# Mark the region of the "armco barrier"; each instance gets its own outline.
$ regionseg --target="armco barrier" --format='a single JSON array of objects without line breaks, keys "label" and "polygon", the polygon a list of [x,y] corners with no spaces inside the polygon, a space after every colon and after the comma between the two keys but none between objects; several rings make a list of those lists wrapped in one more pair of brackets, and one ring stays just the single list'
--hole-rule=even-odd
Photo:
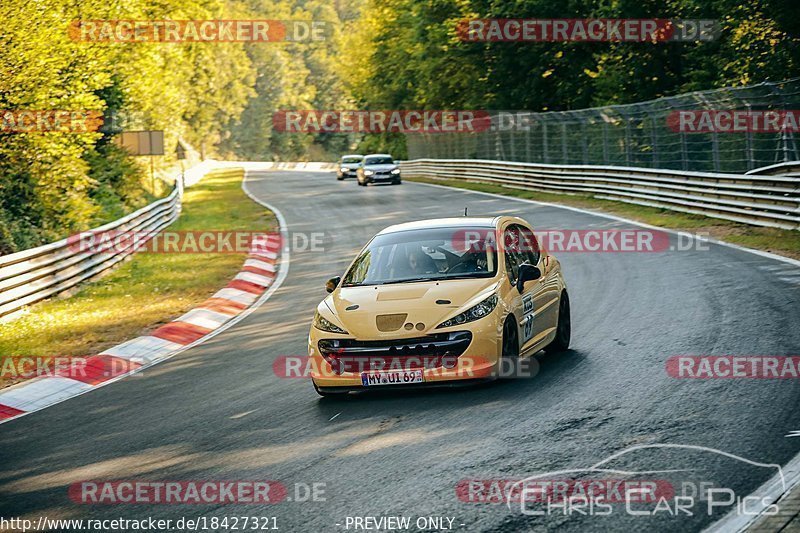
[{"label": "armco barrier", "polygon": [[261,168],[266,168],[276,170],[294,170],[317,171],[334,171],[338,168],[338,163],[322,162],[269,162],[261,164]]},{"label": "armco barrier", "polygon": [[800,164],[783,164],[779,170],[768,168],[788,175],[763,175],[756,171],[745,175],[735,174],[692,172],[641,168],[573,165],[564,166],[486,160],[419,159],[400,163],[404,177],[421,177],[495,183],[506,187],[567,194],[588,194],[601,199],[607,199],[724,219],[756,225],[788,229],[800,229],[800,176],[795,172]]},{"label": "armco barrier", "polygon": [[[91,253],[83,252],[67,238],[56,242],[0,257],[0,320],[29,305],[62,292],[109,269],[133,253],[133,243],[127,247],[115,247],[112,254],[101,247]],[[177,180],[174,190],[166,197],[156,201],[120,219],[91,230],[98,233],[113,230],[117,232],[141,232],[141,234],[154,235],[177,219],[181,210],[181,201],[184,179],[188,186],[195,184],[212,166],[214,162],[208,161],[186,170],[183,180]]]},{"label": "armco barrier", "polygon": [[800,161],[789,161],[755,169],[746,172],[747,175],[778,175],[794,177],[800,177]]}]

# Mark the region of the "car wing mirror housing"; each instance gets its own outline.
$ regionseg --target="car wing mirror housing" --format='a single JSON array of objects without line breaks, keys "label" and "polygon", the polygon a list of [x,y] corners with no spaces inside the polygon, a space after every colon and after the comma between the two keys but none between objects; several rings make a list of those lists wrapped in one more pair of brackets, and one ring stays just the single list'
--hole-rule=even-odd
[{"label": "car wing mirror housing", "polygon": [[336,288],[339,284],[341,280],[341,277],[337,276],[337,277],[330,278],[326,283],[326,290],[328,293],[332,293]]},{"label": "car wing mirror housing", "polygon": [[542,275],[540,269],[536,266],[525,263],[525,264],[520,265],[518,274],[517,285],[517,289],[521,294],[524,290],[524,286],[526,282],[539,279]]}]

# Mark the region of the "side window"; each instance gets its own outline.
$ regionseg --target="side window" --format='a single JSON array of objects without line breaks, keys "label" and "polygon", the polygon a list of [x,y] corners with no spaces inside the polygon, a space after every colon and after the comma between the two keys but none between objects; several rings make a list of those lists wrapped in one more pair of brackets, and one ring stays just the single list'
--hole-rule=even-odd
[{"label": "side window", "polygon": [[534,233],[530,229],[520,226],[516,226],[519,230],[520,234],[522,238],[520,240],[522,241],[521,250],[524,254],[528,263],[532,265],[537,265],[540,258],[540,250],[538,241]]},{"label": "side window", "polygon": [[516,283],[520,264],[527,263],[533,265],[538,264],[540,256],[538,241],[532,231],[527,228],[515,224],[508,227],[504,232],[503,250],[509,277],[512,284]]},{"label": "side window", "polygon": [[519,265],[523,263],[524,259],[519,252],[520,248],[518,242],[520,235],[517,225],[511,225],[504,231],[503,238],[502,247],[504,254],[509,279],[512,285],[516,283],[518,277]]}]

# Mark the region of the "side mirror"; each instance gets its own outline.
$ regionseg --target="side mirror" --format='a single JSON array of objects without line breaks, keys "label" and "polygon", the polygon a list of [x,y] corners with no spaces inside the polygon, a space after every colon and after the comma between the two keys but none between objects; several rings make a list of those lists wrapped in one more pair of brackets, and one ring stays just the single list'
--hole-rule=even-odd
[{"label": "side mirror", "polygon": [[519,269],[516,287],[521,294],[524,290],[524,285],[526,282],[535,280],[541,278],[541,272],[539,267],[525,263],[519,266]]},{"label": "side mirror", "polygon": [[336,288],[339,284],[341,280],[341,277],[337,276],[327,280],[326,285],[326,290],[328,293],[332,293]]}]

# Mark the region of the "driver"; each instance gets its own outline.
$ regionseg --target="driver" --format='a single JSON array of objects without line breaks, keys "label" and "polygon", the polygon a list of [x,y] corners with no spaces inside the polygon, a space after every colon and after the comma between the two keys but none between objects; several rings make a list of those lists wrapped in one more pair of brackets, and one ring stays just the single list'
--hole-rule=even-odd
[{"label": "driver", "polygon": [[432,258],[423,252],[421,248],[416,248],[409,252],[408,260],[411,271],[415,274],[424,274],[437,273],[438,270]]}]

